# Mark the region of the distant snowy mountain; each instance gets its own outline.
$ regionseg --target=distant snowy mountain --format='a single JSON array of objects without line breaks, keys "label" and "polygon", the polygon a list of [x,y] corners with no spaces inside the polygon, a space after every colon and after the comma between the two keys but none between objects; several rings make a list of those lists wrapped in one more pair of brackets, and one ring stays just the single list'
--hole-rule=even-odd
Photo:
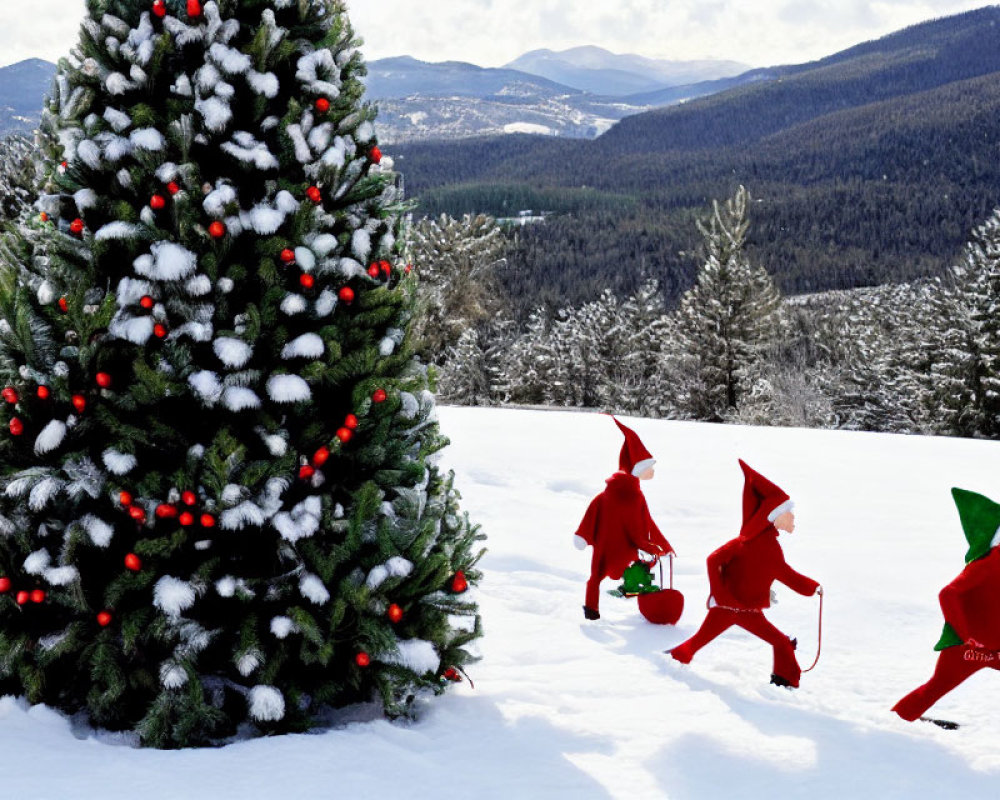
[{"label": "distant snowy mountain", "polygon": [[56,68],[54,64],[38,59],[29,59],[0,69],[0,137],[16,132],[26,132],[35,128],[39,122],[43,99],[48,90]]},{"label": "distant snowy mountain", "polygon": [[648,58],[631,54],[616,54],[596,46],[584,46],[556,52],[548,49],[535,50],[521,56],[505,66],[545,78],[592,93],[619,97],[734,76],[749,70],[749,66],[734,61],[714,60],[678,61]]}]

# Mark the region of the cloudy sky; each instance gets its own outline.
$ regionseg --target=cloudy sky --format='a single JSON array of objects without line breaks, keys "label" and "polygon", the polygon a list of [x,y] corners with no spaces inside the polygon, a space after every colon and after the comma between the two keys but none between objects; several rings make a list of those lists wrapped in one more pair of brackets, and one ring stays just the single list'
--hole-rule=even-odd
[{"label": "cloudy sky", "polygon": [[[367,59],[406,54],[428,61],[459,60],[486,66],[501,66],[527,51],[544,47],[557,50],[590,43],[617,52],[680,60],[711,58],[734,60],[755,66],[808,61],[921,21],[988,5],[984,0],[603,0],[586,4],[578,0],[347,0],[355,28],[364,39]],[[73,45],[85,0],[0,0],[0,67],[33,56],[55,61]]]}]

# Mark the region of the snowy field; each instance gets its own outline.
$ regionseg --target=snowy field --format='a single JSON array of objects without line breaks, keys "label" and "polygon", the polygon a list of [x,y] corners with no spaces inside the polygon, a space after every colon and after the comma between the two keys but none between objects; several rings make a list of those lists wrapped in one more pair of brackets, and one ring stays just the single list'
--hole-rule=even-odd
[{"label": "snowy field", "polygon": [[[312,734],[241,742],[224,748],[167,752],[135,749],[113,737],[89,732],[43,706],[30,709],[11,697],[0,699],[0,778],[6,796],[46,800],[217,798],[439,798],[736,798],[908,798],[995,797],[1000,776],[1000,674],[984,669],[930,712],[963,723],[958,732],[901,720],[888,710],[898,698],[930,677],[942,621],[936,593],[961,570],[966,547],[949,489],[956,485],[1000,499],[1000,443],[626,419],[658,460],[656,478],[643,484],[654,518],[679,553],[675,582],[687,601],[677,628],[645,623],[633,601],[602,596],[600,622],[585,622],[580,611],[590,554],[573,549],[571,536],[588,502],[615,468],[622,437],[608,417],[583,413],[442,408],[442,428],[454,441],[443,461],[456,470],[465,507],[489,536],[478,595],[486,631],[481,662],[470,667],[475,689],[464,683],[428,705],[418,723],[355,719]],[[675,664],[661,652],[690,635],[704,616],[706,554],[739,531],[742,480],[738,456],[784,488],[796,502],[797,531],[781,537],[789,564],[822,583],[826,591],[823,656],[796,693],[769,685],[770,648],[733,629],[698,654],[690,666]],[[768,616],[798,641],[803,667],[815,655],[817,598],[803,598],[777,584],[779,603]]]}]

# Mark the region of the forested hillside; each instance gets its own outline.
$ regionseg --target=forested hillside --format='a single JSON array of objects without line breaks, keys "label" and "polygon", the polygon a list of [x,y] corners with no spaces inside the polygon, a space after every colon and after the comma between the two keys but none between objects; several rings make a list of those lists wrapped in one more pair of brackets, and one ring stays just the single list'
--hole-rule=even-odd
[{"label": "forested hillside", "polygon": [[605,288],[631,293],[650,276],[674,299],[691,283],[697,265],[690,255],[697,238],[690,218],[743,183],[754,197],[749,253],[772,272],[783,291],[792,293],[866,285],[938,274],[958,254],[971,229],[1000,201],[1000,8],[992,7],[917,26],[811,64],[769,70],[776,76],[701,100],[625,119],[596,141],[569,141],[523,136],[398,147],[409,193],[427,214],[483,212],[505,217],[523,208],[554,212],[542,226],[523,228],[504,278],[522,312],[539,302],[578,303],[595,297]]}]

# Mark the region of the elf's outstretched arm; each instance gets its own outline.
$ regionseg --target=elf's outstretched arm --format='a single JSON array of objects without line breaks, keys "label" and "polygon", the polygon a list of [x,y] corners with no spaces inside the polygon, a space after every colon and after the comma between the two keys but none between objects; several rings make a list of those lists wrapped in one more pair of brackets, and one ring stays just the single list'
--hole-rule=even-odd
[{"label": "elf's outstretched arm", "polygon": [[813,595],[821,585],[818,582],[792,569],[782,557],[775,579],[779,581],[798,593],[807,596]]}]

